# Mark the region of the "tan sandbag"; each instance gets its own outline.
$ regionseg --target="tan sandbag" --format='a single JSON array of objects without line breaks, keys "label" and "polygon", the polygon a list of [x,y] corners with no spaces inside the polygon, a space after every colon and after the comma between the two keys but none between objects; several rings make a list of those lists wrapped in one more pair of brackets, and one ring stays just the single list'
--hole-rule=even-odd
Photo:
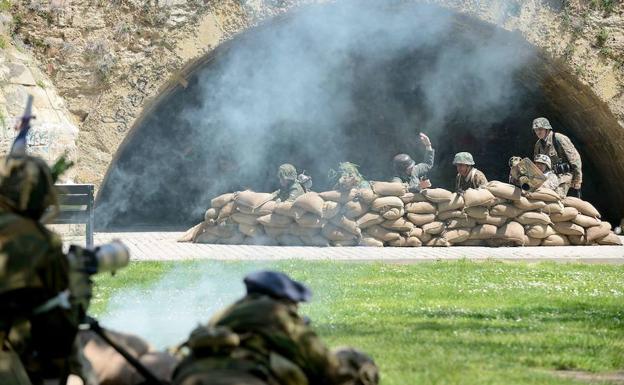
[{"label": "tan sandbag", "polygon": [[435,237],[425,243],[425,246],[434,247],[447,247],[451,246],[450,244],[445,238],[441,237]]},{"label": "tan sandbag", "polygon": [[379,212],[381,213],[383,218],[387,220],[395,220],[405,215],[404,209],[402,208],[391,208],[386,211]]},{"label": "tan sandbag", "polygon": [[198,224],[187,230],[181,237],[177,239],[177,242],[192,242],[199,234],[204,232],[204,228],[205,224],[202,222]]},{"label": "tan sandbag", "polygon": [[289,228],[289,234],[291,234],[300,237],[300,238],[304,236],[309,237],[320,235],[321,231],[321,229],[320,228],[316,228],[297,226],[293,226]]},{"label": "tan sandbag", "polygon": [[520,200],[516,201],[513,202],[514,206],[524,211],[539,210],[545,207],[546,203],[543,201],[528,200],[527,198],[521,196]]},{"label": "tan sandbag", "polygon": [[483,187],[490,191],[495,197],[513,201],[519,200],[522,195],[522,190],[516,186],[498,181],[490,181]]},{"label": "tan sandbag", "polygon": [[326,201],[323,205],[322,210],[322,218],[325,219],[330,219],[334,217],[340,212],[341,208],[337,202],[330,201]]},{"label": "tan sandbag", "polygon": [[570,243],[568,239],[565,235],[555,234],[557,235],[552,235],[542,240],[541,246],[565,246],[570,245]]},{"label": "tan sandbag", "polygon": [[474,240],[484,240],[496,237],[498,228],[496,226],[487,224],[481,224],[483,225],[478,225],[473,228],[470,233],[469,239]]},{"label": "tan sandbag", "polygon": [[442,212],[437,214],[437,220],[444,221],[451,219],[457,219],[468,218],[468,216],[465,211],[456,210],[452,210],[454,211],[450,211]]},{"label": "tan sandbag", "polygon": [[520,223],[515,221],[512,221],[498,228],[496,236],[499,239],[506,240],[521,245],[523,244],[525,235],[524,228]]},{"label": "tan sandbag", "polygon": [[280,215],[289,217],[294,219],[296,217],[296,213],[294,209],[294,202],[290,201],[286,201],[288,202],[276,202],[273,211],[273,213]]},{"label": "tan sandbag", "polygon": [[496,216],[488,215],[485,218],[481,219],[475,219],[478,225],[479,224],[486,224],[493,225],[497,227],[501,227],[502,226],[510,220],[512,219],[510,218]]},{"label": "tan sandbag", "polygon": [[377,247],[383,247],[384,245],[383,241],[377,239],[373,237],[367,236],[361,238],[359,244],[360,246]]},{"label": "tan sandbag", "polygon": [[427,233],[425,233],[423,232],[421,236],[419,238],[424,246],[427,242],[431,241],[434,237],[435,236]]},{"label": "tan sandbag", "polygon": [[416,226],[411,222],[402,217],[395,220],[387,220],[381,224],[381,226],[390,230],[398,232],[409,232]]},{"label": "tan sandbag", "polygon": [[331,246],[336,247],[349,247],[358,246],[359,244],[359,240],[354,238],[355,239],[352,239],[344,241],[331,241],[330,244]]},{"label": "tan sandbag", "polygon": [[232,201],[221,207],[221,208],[218,215],[217,220],[219,223],[224,221],[234,213],[235,207],[235,203],[236,202]]},{"label": "tan sandbag", "polygon": [[452,229],[465,228],[471,228],[476,226],[476,222],[474,218],[466,218],[464,219],[452,219],[446,222],[446,228],[450,230]]},{"label": "tan sandbag", "polygon": [[406,216],[408,220],[418,226],[422,226],[426,224],[434,222],[436,218],[435,214],[420,214],[408,213]]},{"label": "tan sandbag", "polygon": [[239,225],[239,231],[243,234],[249,237],[255,237],[264,235],[264,232],[262,227],[258,225],[251,225],[242,223],[240,224]]},{"label": "tan sandbag", "polygon": [[241,213],[251,215],[261,216],[266,215],[273,213],[276,203],[275,201],[269,201],[259,207],[254,209],[249,207],[236,205],[236,210]]},{"label": "tan sandbag", "polygon": [[377,198],[372,202],[371,206],[371,210],[379,212],[388,210],[392,208],[404,208],[404,203],[400,198],[393,196],[387,196],[385,197],[381,197]]},{"label": "tan sandbag", "polygon": [[361,235],[361,231],[358,226],[356,221],[349,219],[343,216],[336,216],[330,220],[330,224],[331,223],[340,228],[352,234],[357,235]]},{"label": "tan sandbag", "polygon": [[374,193],[380,196],[395,196],[400,197],[407,193],[406,187],[403,183],[389,182],[371,181],[370,183]]},{"label": "tan sandbag", "polygon": [[440,188],[431,188],[421,191],[422,195],[428,200],[435,203],[439,203],[446,202],[451,200],[453,196],[453,192]]},{"label": "tan sandbag", "polygon": [[527,199],[532,200],[543,201],[547,203],[552,202],[557,202],[561,200],[561,198],[558,193],[550,189],[543,187],[541,187],[532,192],[527,192],[525,195]]},{"label": "tan sandbag", "polygon": [[582,214],[578,214],[575,218],[572,219],[572,222],[582,227],[587,228],[598,226],[601,224],[601,220],[594,217],[587,216]]},{"label": "tan sandbag", "polygon": [[303,241],[298,237],[291,234],[282,234],[284,235],[279,235],[276,239],[279,245],[282,246],[298,246],[303,245]]},{"label": "tan sandbag", "polygon": [[216,241],[220,244],[233,245],[239,245],[243,244],[245,236],[245,235],[241,233],[237,230],[231,237],[227,238],[221,238]]},{"label": "tan sandbag", "polygon": [[370,212],[365,214],[361,217],[357,219],[356,223],[359,228],[363,229],[383,222],[386,220],[381,215],[377,213],[372,213]]},{"label": "tan sandbag", "polygon": [[539,238],[533,238],[525,235],[524,246],[529,247],[533,247],[540,246],[542,242],[543,239]]},{"label": "tan sandbag", "polygon": [[322,235],[326,238],[331,241],[345,241],[353,239],[357,236],[345,230],[338,227],[331,223],[326,223],[323,227],[321,231]]},{"label": "tan sandbag", "polygon": [[621,238],[611,231],[608,235],[602,238],[597,240],[597,243],[601,245],[622,245],[622,243]]},{"label": "tan sandbag", "polygon": [[406,245],[407,240],[406,237],[402,236],[399,238],[388,242],[388,246],[393,247],[405,247]]},{"label": "tan sandbag", "polygon": [[348,201],[349,199],[349,192],[344,192],[333,190],[331,191],[327,191],[318,193],[321,198],[326,201],[331,201],[339,203],[344,203]]},{"label": "tan sandbag", "polygon": [[489,209],[486,207],[480,206],[467,208],[466,207],[465,212],[469,217],[477,219],[483,219],[487,217],[489,213]]},{"label": "tan sandbag", "polygon": [[586,238],[589,243],[596,241],[605,237],[610,233],[611,229],[611,223],[604,221],[598,226],[590,227],[586,229]]},{"label": "tan sandbag", "polygon": [[485,245],[483,240],[474,239],[469,239],[467,240],[453,245],[456,246],[476,247],[477,247]]},{"label": "tan sandbag", "polygon": [[387,242],[398,239],[402,236],[399,233],[389,230],[377,225],[375,225],[370,227],[365,230],[365,236],[369,236]]},{"label": "tan sandbag", "polygon": [[422,245],[422,244],[421,240],[417,237],[408,237],[406,241],[406,247],[421,247]]},{"label": "tan sandbag", "polygon": [[585,235],[578,236],[580,235],[567,235],[569,242],[573,245],[581,246],[588,245],[588,241]]},{"label": "tan sandbag", "polygon": [[365,202],[361,201],[350,201],[345,204],[342,209],[344,216],[351,219],[358,218],[368,212],[369,206]]},{"label": "tan sandbag", "polygon": [[503,204],[498,204],[494,206],[490,209],[490,214],[496,216],[501,216],[509,218],[514,218],[523,213],[523,211],[512,204],[508,203]]},{"label": "tan sandbag", "polygon": [[214,244],[220,238],[216,235],[205,231],[200,233],[199,233],[194,237],[193,242],[193,243],[204,244]]},{"label": "tan sandbag", "polygon": [[553,235],[557,234],[555,230],[550,225],[540,224],[531,225],[526,227],[525,232],[528,237],[532,238],[543,239]]},{"label": "tan sandbag", "polygon": [[238,212],[236,212],[231,215],[232,220],[238,224],[257,225],[258,221],[257,222],[258,217],[253,215],[245,214]]},{"label": "tan sandbag", "polygon": [[431,203],[427,201],[428,202],[417,202],[409,203],[405,205],[405,211],[409,213],[422,214],[434,214],[438,211],[436,205]]},{"label": "tan sandbag", "polygon": [[465,191],[463,196],[466,208],[481,206],[489,206],[495,199],[494,195],[488,190],[484,188],[475,189],[470,188]]},{"label": "tan sandbag", "polygon": [[546,224],[551,224],[550,218],[547,214],[540,212],[534,212],[525,212],[520,215],[516,217],[516,221],[524,225]]},{"label": "tan sandbag", "polygon": [[414,227],[408,232],[408,236],[411,237],[416,237],[420,238],[422,236],[423,232],[422,228],[418,227]]},{"label": "tan sandbag", "polygon": [[319,234],[320,235],[308,236],[304,235],[300,236],[301,241],[302,241],[305,246],[324,247],[329,247],[330,245],[328,240],[323,236]]},{"label": "tan sandbag", "polygon": [[349,200],[359,200],[369,205],[377,198],[377,195],[369,188],[363,188],[361,189],[351,190],[354,191],[353,197]]},{"label": "tan sandbag", "polygon": [[234,193],[227,193],[219,196],[211,200],[211,207],[216,208],[220,208],[224,206],[233,200],[235,195]]},{"label": "tan sandbag", "polygon": [[572,207],[564,207],[563,211],[560,213],[554,213],[550,214],[551,221],[554,222],[568,222],[573,220],[579,213],[577,209]]},{"label": "tan sandbag", "polygon": [[248,207],[253,209],[257,208],[268,201],[272,200],[274,198],[273,194],[269,193],[261,193],[247,190],[237,193],[233,199],[238,206],[243,206]]},{"label": "tan sandbag", "polygon": [[216,236],[220,238],[227,238],[232,236],[237,229],[237,225],[233,225],[224,223],[213,226],[205,226],[205,232]]},{"label": "tan sandbag", "polygon": [[318,193],[314,192],[308,192],[296,198],[294,202],[294,207],[300,207],[311,213],[312,213],[321,217],[323,216],[323,209],[325,201],[320,197]]},{"label": "tan sandbag", "polygon": [[564,206],[574,207],[582,214],[592,217],[600,218],[601,216],[597,209],[590,203],[575,197],[568,196],[563,199]]},{"label": "tan sandbag", "polygon": [[207,220],[213,219],[217,219],[218,217],[219,209],[214,208],[210,208],[205,212],[204,219],[204,220],[209,221]]},{"label": "tan sandbag", "polygon": [[556,201],[558,202],[551,202],[546,204],[546,205],[541,211],[549,215],[555,214],[559,214],[563,213],[564,209],[564,207],[561,201]]},{"label": "tan sandbag", "polygon": [[408,192],[400,197],[404,204],[415,202],[422,202],[427,201],[427,200],[422,193],[418,192],[416,193],[412,192]]},{"label": "tan sandbag", "polygon": [[466,229],[461,229],[456,229],[450,230],[443,232],[443,236],[449,243],[454,244],[462,242],[468,240],[471,234],[471,231]]},{"label": "tan sandbag", "polygon": [[327,221],[312,213],[307,213],[295,219],[297,224],[302,227],[317,228],[321,228]]},{"label": "tan sandbag", "polygon": [[464,198],[461,194],[453,193],[450,200],[439,203],[437,208],[439,212],[445,212],[449,211],[460,210],[464,208]]},{"label": "tan sandbag", "polygon": [[274,227],[287,227],[292,226],[293,222],[292,218],[285,216],[277,214],[271,214],[263,216],[257,218],[257,222],[263,226]]},{"label": "tan sandbag", "polygon": [[422,226],[423,232],[426,233],[433,235],[441,234],[445,229],[445,227],[444,223],[439,221],[435,221],[435,222],[428,223]]},{"label": "tan sandbag", "polygon": [[585,234],[585,229],[582,227],[572,222],[554,222],[553,225],[554,230],[559,233],[566,235],[572,235],[581,236]]}]

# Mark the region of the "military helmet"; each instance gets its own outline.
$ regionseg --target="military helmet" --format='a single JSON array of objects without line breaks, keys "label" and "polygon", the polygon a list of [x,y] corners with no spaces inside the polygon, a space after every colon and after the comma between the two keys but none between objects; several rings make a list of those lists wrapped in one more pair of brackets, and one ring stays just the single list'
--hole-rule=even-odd
[{"label": "military helmet", "polygon": [[307,302],[311,297],[313,292],[303,284],[293,280],[284,273],[272,271],[259,271],[247,275],[244,279],[248,294],[258,293],[268,295],[277,299],[283,299],[295,302]]},{"label": "military helmet", "polygon": [[396,172],[400,173],[404,173],[407,169],[415,164],[414,160],[408,155],[403,153],[401,154],[397,154],[393,159],[393,165]]},{"label": "military helmet", "polygon": [[469,152],[461,152],[456,154],[453,161],[453,165],[462,164],[471,166],[475,164],[473,157]]},{"label": "military helmet", "polygon": [[297,172],[295,166],[291,165],[293,164],[283,164],[279,166],[278,173],[278,177],[289,181],[295,181],[297,178]]},{"label": "military helmet", "polygon": [[549,156],[544,154],[537,154],[534,159],[534,163],[540,163],[544,164],[549,168],[547,169],[552,169],[552,165],[551,160]]},{"label": "military helmet", "polygon": [[547,119],[543,117],[540,117],[533,120],[532,127],[534,131],[541,128],[541,129],[552,130],[552,127],[548,119]]},{"label": "military helmet", "polygon": [[380,379],[379,370],[373,359],[365,353],[354,348],[348,347],[339,347],[333,350],[333,354],[338,358],[341,373],[348,375],[349,380],[343,383],[345,384],[354,385],[377,385]]},{"label": "military helmet", "polygon": [[39,220],[47,208],[53,205],[57,206],[57,195],[54,186],[54,180],[51,169],[48,166],[42,159],[26,155],[12,155],[0,160],[0,205],[20,215]]}]

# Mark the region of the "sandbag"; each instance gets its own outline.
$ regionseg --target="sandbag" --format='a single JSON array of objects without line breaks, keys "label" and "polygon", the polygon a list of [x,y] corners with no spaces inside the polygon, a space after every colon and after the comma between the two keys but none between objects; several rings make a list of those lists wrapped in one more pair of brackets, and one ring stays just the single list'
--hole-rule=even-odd
[{"label": "sandbag", "polygon": [[403,216],[404,216],[405,213],[403,208],[390,208],[390,209],[380,212],[381,213],[383,218],[389,220],[395,220]]},{"label": "sandbag", "polygon": [[426,233],[423,232],[421,236],[419,238],[421,241],[423,245],[425,245],[434,238],[434,236],[430,234]]},{"label": "sandbag", "polygon": [[569,241],[572,245],[576,245],[581,246],[588,245],[588,242],[586,236],[584,235],[578,236],[580,235],[567,235]]},{"label": "sandbag", "polygon": [[479,224],[486,224],[493,225],[497,227],[501,227],[502,226],[510,220],[510,218],[496,216],[488,215],[484,218],[480,219],[475,219],[478,225]]},{"label": "sandbag", "polygon": [[303,241],[298,237],[291,234],[282,234],[284,235],[279,235],[276,239],[279,245],[282,246],[299,246],[303,244]]},{"label": "sandbag", "polygon": [[550,218],[547,214],[540,212],[525,212],[515,218],[518,223],[525,225],[546,224],[551,224]]},{"label": "sandbag", "polygon": [[556,234],[556,231],[550,225],[542,224],[531,225],[526,227],[525,232],[526,235],[531,238],[543,239]]},{"label": "sandbag", "polygon": [[237,229],[237,225],[233,225],[224,223],[213,226],[205,226],[205,232],[216,236],[219,238],[227,238],[232,236]]},{"label": "sandbag", "polygon": [[348,191],[328,191],[317,193],[321,198],[326,201],[330,201],[343,204],[349,201],[353,200],[357,193],[356,190],[352,190]]},{"label": "sandbag", "polygon": [[205,224],[202,222],[187,230],[181,237],[177,239],[177,242],[192,242],[199,234],[204,232],[204,228]]},{"label": "sandbag", "polygon": [[224,206],[233,200],[235,194],[233,193],[227,193],[219,196],[211,200],[211,207],[216,208],[220,208]]},{"label": "sandbag", "polygon": [[586,229],[586,238],[589,243],[596,241],[605,237],[610,233],[611,229],[611,223],[604,221],[598,226],[590,227]]},{"label": "sandbag", "polygon": [[326,222],[326,220],[320,218],[320,216],[311,213],[307,213],[297,218],[296,217],[296,222],[299,226],[313,228],[321,228]]},{"label": "sandbag", "polygon": [[465,228],[471,228],[476,226],[476,222],[474,218],[466,218],[464,219],[452,219],[446,222],[446,228],[450,230],[452,229]]},{"label": "sandbag", "polygon": [[[369,188],[360,188],[362,189],[351,190],[354,192],[353,197],[353,198],[349,200],[358,200],[363,202],[369,205],[377,198],[377,195]],[[345,203],[347,202],[343,202],[341,203]]]},{"label": "sandbag", "polygon": [[416,226],[411,222],[402,217],[395,220],[387,220],[381,224],[381,226],[390,230],[398,232],[409,232]]},{"label": "sandbag", "polygon": [[422,214],[434,214],[438,211],[436,205],[429,202],[416,202],[412,203],[405,204],[405,211],[409,213]]},{"label": "sandbag", "polygon": [[326,238],[331,241],[345,241],[353,239],[357,236],[345,230],[338,227],[331,223],[326,223],[323,227],[321,231],[322,235]]},{"label": "sandbag", "polygon": [[342,209],[344,216],[351,219],[358,218],[368,212],[369,206],[365,202],[359,201],[350,201],[345,204]]},{"label": "sandbag", "polygon": [[453,196],[453,192],[440,188],[431,188],[423,190],[421,193],[424,197],[431,202],[437,203],[446,202],[451,200]]},{"label": "sandbag", "polygon": [[238,206],[244,206],[253,209],[257,208],[268,201],[272,200],[274,198],[273,194],[269,193],[262,193],[256,192],[249,190],[238,192],[233,199]]},{"label": "sandbag", "polygon": [[330,220],[330,223],[354,235],[361,235],[361,231],[356,222],[356,221],[347,218],[343,216],[336,216]]},{"label": "sandbag", "polygon": [[241,213],[249,215],[253,215],[260,216],[267,215],[273,213],[276,203],[275,201],[268,201],[259,207],[254,209],[249,207],[236,205],[236,210]]},{"label": "sandbag", "polygon": [[344,241],[331,241],[330,244],[331,246],[336,247],[349,247],[358,246],[359,242],[360,241],[356,238],[352,239]]},{"label": "sandbag", "polygon": [[414,227],[408,232],[408,236],[411,237],[416,237],[421,238],[423,232],[422,228],[418,227]]},{"label": "sandbag", "polygon": [[450,244],[454,244],[462,242],[468,240],[471,234],[471,231],[466,229],[452,229],[454,230],[444,231],[443,236]]},{"label": "sandbag", "polygon": [[522,245],[524,241],[525,232],[523,227],[520,223],[515,221],[512,221],[500,227],[497,231],[496,238],[512,242],[516,244]]},{"label": "sandbag", "polygon": [[375,225],[370,227],[365,230],[365,236],[369,236],[387,242],[398,239],[401,237],[399,233],[389,230],[377,225]]},{"label": "sandbag", "polygon": [[243,234],[238,231],[235,231],[232,236],[228,238],[219,238],[217,241],[218,244],[235,245],[239,245],[243,243],[245,237],[244,234]]},{"label": "sandbag", "polygon": [[452,210],[454,211],[450,211],[442,212],[437,214],[437,219],[441,221],[445,221],[451,219],[455,219],[468,218],[467,214],[463,211],[457,210]]},{"label": "sandbag", "polygon": [[436,218],[435,214],[419,214],[409,213],[406,215],[407,219],[413,223],[418,226],[422,226],[426,224],[430,223],[436,220]]},{"label": "sandbag", "polygon": [[285,216],[277,214],[271,214],[263,216],[257,218],[257,222],[262,225],[266,227],[287,227],[292,226],[293,222],[292,218]]},{"label": "sandbag", "polygon": [[553,225],[554,230],[561,234],[566,235],[572,235],[581,236],[585,234],[585,229],[582,227],[572,222],[554,222]]},{"label": "sandbag", "polygon": [[393,196],[387,196],[385,197],[381,197],[377,198],[372,202],[371,206],[371,210],[379,212],[388,210],[392,208],[404,208],[404,203],[400,198]]},{"label": "sandbag", "polygon": [[422,202],[427,201],[427,200],[422,193],[418,192],[416,193],[412,192],[408,192],[400,197],[401,199],[405,204],[413,202]]},{"label": "sandbag", "polygon": [[558,202],[561,198],[558,193],[550,189],[543,187],[541,187],[532,192],[527,192],[525,195],[527,199],[548,202]]},{"label": "sandbag", "polygon": [[359,244],[362,246],[379,247],[383,247],[384,245],[383,241],[377,239],[373,237],[367,236],[361,238]]},{"label": "sandbag", "polygon": [[568,196],[563,199],[564,206],[575,207],[580,213],[591,217],[600,218],[601,216],[597,209],[590,203],[582,200],[578,198]]},{"label": "sandbag", "polygon": [[239,225],[239,231],[243,234],[249,237],[255,237],[264,235],[264,231],[261,225],[250,225],[242,223],[240,224]]},{"label": "sandbag", "polygon": [[406,241],[406,246],[409,247],[421,247],[422,245],[422,244],[421,240],[417,237],[408,237]]},{"label": "sandbag", "polygon": [[496,205],[490,209],[490,214],[496,216],[503,216],[509,218],[514,218],[523,213],[523,211],[512,204],[507,203],[501,204]]},{"label": "sandbag", "polygon": [[481,224],[483,225],[478,225],[473,228],[470,233],[469,240],[485,240],[490,239],[496,237],[498,228],[496,226],[488,224]]},{"label": "sandbag", "polygon": [[489,206],[495,199],[494,195],[488,190],[484,188],[474,189],[470,188],[465,191],[463,196],[466,208],[474,207],[479,206]]},{"label": "sandbag", "polygon": [[465,208],[465,213],[470,217],[477,219],[483,219],[487,217],[490,210],[486,207],[479,206],[475,207]]},{"label": "sandbag", "polygon": [[542,240],[541,246],[566,246],[570,244],[569,240],[568,239],[565,235],[555,234],[557,235],[552,235]]},{"label": "sandbag", "polygon": [[296,212],[294,206],[293,207],[294,202],[288,201],[286,202],[276,202],[273,211],[273,213],[293,218],[293,219],[296,218]]},{"label": "sandbag", "polygon": [[483,246],[484,245],[484,241],[475,239],[468,239],[468,240],[458,243],[454,244],[454,246],[458,246],[475,247]]},{"label": "sandbag", "polygon": [[395,196],[400,197],[407,193],[406,186],[402,183],[393,182],[389,182],[371,181],[370,183],[374,193],[380,196]]},{"label": "sandbag", "polygon": [[545,207],[546,203],[543,201],[528,200],[527,198],[521,196],[520,200],[515,201],[513,202],[514,206],[524,211],[539,210]]},{"label": "sandbag", "polygon": [[405,247],[406,245],[407,240],[406,237],[401,236],[399,239],[393,240],[388,242],[388,246],[393,247]]},{"label": "sandbag", "polygon": [[293,227],[289,228],[289,233],[296,236],[300,237],[312,237],[320,235],[320,228],[316,228],[297,226],[291,226]]},{"label": "sandbag", "polygon": [[205,244],[214,244],[219,238],[218,236],[205,231],[196,235],[194,239],[193,240],[194,243]]},{"label": "sandbag", "polygon": [[204,219],[204,220],[209,221],[207,220],[213,219],[217,219],[218,217],[219,209],[214,208],[210,208],[205,212]]},{"label": "sandbag", "polygon": [[622,245],[622,242],[619,236],[612,232],[611,231],[608,235],[602,238],[597,240],[597,243],[601,245]]},{"label": "sandbag", "polygon": [[358,218],[356,222],[357,226],[361,228],[362,229],[384,222],[386,220],[380,214],[376,213],[367,213],[362,216],[363,217]]},{"label": "sandbag", "polygon": [[450,244],[445,238],[441,237],[435,237],[425,243],[426,246],[433,247],[447,247],[451,246]]},{"label": "sandbag", "polygon": [[539,238],[533,238],[525,235],[524,246],[529,247],[533,247],[540,246],[542,242],[543,239]]},{"label": "sandbag", "polygon": [[253,226],[258,224],[258,220],[257,222],[258,217],[253,215],[245,214],[238,212],[236,212],[231,215],[232,220],[237,223],[240,224],[244,224]]},{"label": "sandbag", "polygon": [[293,205],[296,207],[300,207],[307,211],[316,215],[322,218],[323,214],[324,200],[320,197],[318,193],[312,192],[308,192],[296,198]]},{"label": "sandbag", "polygon": [[578,214],[575,218],[572,219],[572,222],[585,228],[591,228],[589,227],[599,226],[601,223],[600,219],[598,219],[594,217],[587,216],[582,214]]},{"label": "sandbag", "polygon": [[546,205],[541,211],[545,213],[550,215],[555,214],[562,214],[564,211],[564,207],[561,201],[556,201],[558,202],[551,202],[546,204]]},{"label": "sandbag", "polygon": [[330,201],[326,201],[323,205],[322,210],[322,216],[320,216],[324,219],[330,219],[334,217],[339,213],[341,208],[337,202]]},{"label": "sandbag", "polygon": [[516,186],[498,181],[492,181],[487,183],[484,187],[490,191],[495,197],[513,201],[521,200],[520,199],[522,195],[522,190]]},{"label": "sandbag", "polygon": [[217,222],[219,222],[219,223],[224,221],[234,213],[235,205],[235,203],[236,202],[232,201],[221,207],[217,218]]},{"label": "sandbag", "polygon": [[577,209],[572,207],[564,207],[563,211],[560,213],[554,213],[550,214],[551,221],[554,222],[565,222],[572,221],[579,213]]},{"label": "sandbag", "polygon": [[435,221],[435,222],[428,223],[422,226],[423,232],[426,233],[433,235],[441,234],[445,229],[445,227],[444,223],[439,221]]},{"label": "sandbag", "polygon": [[328,247],[330,246],[329,242],[326,238],[319,234],[320,235],[308,236],[304,235],[300,236],[301,241],[302,239],[303,244],[307,246],[322,247]]},{"label": "sandbag", "polygon": [[288,234],[290,233],[289,228],[285,227],[280,227],[264,226],[263,229],[267,236],[272,238],[275,239],[280,236],[283,235]]},{"label": "sandbag", "polygon": [[453,193],[450,200],[442,202],[438,204],[438,211],[443,212],[463,209],[465,205],[464,198],[461,194]]}]

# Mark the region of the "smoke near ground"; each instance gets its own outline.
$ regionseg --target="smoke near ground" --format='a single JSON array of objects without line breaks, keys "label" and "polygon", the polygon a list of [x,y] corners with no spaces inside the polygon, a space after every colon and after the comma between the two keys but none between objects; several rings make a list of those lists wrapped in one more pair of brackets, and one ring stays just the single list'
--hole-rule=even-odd
[{"label": "smoke near ground", "polygon": [[[123,148],[102,189],[97,216],[101,227],[162,223],[189,225],[200,220],[211,198],[223,192],[250,188],[260,191],[274,191],[277,187],[275,172],[280,163],[290,162],[312,174],[317,191],[328,188],[327,171],[341,161],[351,161],[360,165],[362,173],[370,179],[388,179],[391,175],[390,159],[398,152],[407,152],[419,160],[423,153],[416,134],[421,131],[429,134],[439,151],[437,161],[444,169],[432,175],[434,184],[444,186],[454,171],[448,158],[456,151],[471,151],[478,157],[487,151],[492,163],[503,165],[511,154],[496,149],[505,147],[516,148],[520,134],[510,128],[529,127],[534,105],[527,106],[526,89],[519,86],[517,74],[532,58],[533,51],[516,36],[433,6],[373,1],[343,1],[336,3],[310,6],[261,26],[220,47],[212,58],[189,79],[189,88],[178,90],[161,100],[154,110],[139,123],[127,145]],[[492,138],[489,129],[502,125],[506,130],[500,137]],[[526,121],[510,120],[519,110],[528,113]],[[525,151],[516,155],[527,155],[530,150],[530,140]],[[497,148],[486,148],[494,140]],[[522,135],[531,137],[528,129]]]}]

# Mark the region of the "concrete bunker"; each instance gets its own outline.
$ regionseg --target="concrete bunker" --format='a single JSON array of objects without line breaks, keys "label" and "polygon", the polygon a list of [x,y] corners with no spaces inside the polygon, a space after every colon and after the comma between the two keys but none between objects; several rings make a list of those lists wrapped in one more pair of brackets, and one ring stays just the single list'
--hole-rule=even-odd
[{"label": "concrete bunker", "polygon": [[408,152],[418,161],[424,153],[417,134],[420,130],[430,135],[436,150],[436,167],[430,176],[435,186],[453,188],[455,170],[451,163],[454,153],[469,150],[489,179],[507,180],[507,160],[511,155],[531,156],[535,139],[530,122],[537,116],[547,116],[557,131],[569,135],[583,156],[584,198],[594,203],[606,219],[614,222],[623,216],[624,183],[624,162],[620,161],[624,134],[613,114],[564,64],[527,43],[518,33],[512,33],[471,17],[428,5],[385,6],[371,3],[369,8],[352,4],[336,3],[303,8],[243,33],[186,68],[183,83],[176,79],[144,112],[118,150],[101,187],[96,203],[99,228],[159,227],[164,228],[183,228],[200,221],[210,199],[220,193],[248,188],[258,191],[277,190],[276,171],[280,163],[290,162],[313,177],[316,192],[332,188],[326,173],[340,161],[354,161],[369,180],[385,180],[392,175],[390,160],[398,152]]}]

